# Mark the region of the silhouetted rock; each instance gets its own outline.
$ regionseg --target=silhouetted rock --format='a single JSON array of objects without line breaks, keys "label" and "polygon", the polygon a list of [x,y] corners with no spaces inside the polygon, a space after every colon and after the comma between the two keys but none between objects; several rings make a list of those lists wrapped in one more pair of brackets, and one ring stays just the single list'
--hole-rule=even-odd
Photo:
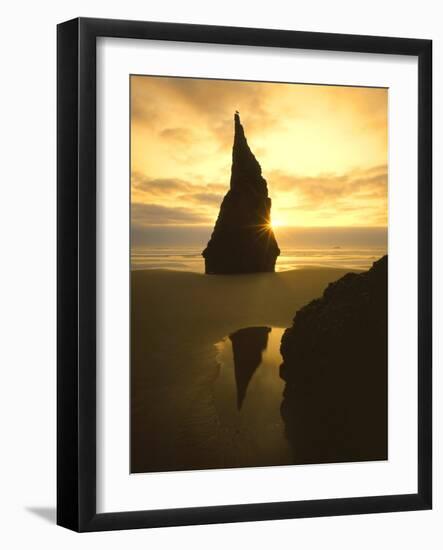
[{"label": "silhouetted rock", "polygon": [[286,383],[281,411],[288,438],[292,444],[297,461],[308,463],[387,459],[387,255],[374,263],[370,270],[361,274],[350,273],[328,286],[321,298],[313,301],[298,311],[293,321],[293,326],[285,331],[282,339],[281,352],[284,362],[281,367],[281,375]]},{"label": "silhouetted rock", "polygon": [[265,272],[274,272],[276,259],[280,252],[270,222],[271,200],[268,196],[267,184],[261,173],[261,167],[249,147],[240,120],[238,112],[234,115],[235,129],[230,189],[223,199],[218,217],[210,240],[203,254],[205,261],[205,270],[207,274],[231,274]]},{"label": "silhouetted rock", "polygon": [[271,330],[269,327],[248,327],[237,331],[229,336],[232,343],[233,354],[237,392],[237,408],[240,409],[243,403],[249,383],[252,377],[262,360],[262,352],[267,349],[268,339],[268,335]]}]

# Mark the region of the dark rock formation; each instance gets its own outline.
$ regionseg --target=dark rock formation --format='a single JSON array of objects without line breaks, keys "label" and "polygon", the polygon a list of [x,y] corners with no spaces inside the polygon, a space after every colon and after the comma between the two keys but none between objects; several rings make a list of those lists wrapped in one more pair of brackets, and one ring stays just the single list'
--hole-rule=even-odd
[{"label": "dark rock formation", "polygon": [[292,443],[297,462],[309,463],[387,459],[387,270],[388,260],[385,256],[373,264],[369,271],[359,274],[350,273],[328,286],[321,298],[313,301],[297,312],[292,327],[286,330],[282,338],[281,351],[284,362],[281,367],[281,375],[286,383],[281,411],[288,439]]},{"label": "dark rock formation", "polygon": [[256,370],[261,363],[263,351],[266,350],[268,342],[268,335],[271,330],[269,327],[248,327],[237,331],[229,336],[232,343],[237,393],[237,408],[240,409],[243,403],[249,383]]},{"label": "dark rock formation", "polygon": [[261,167],[249,147],[240,120],[239,114],[235,112],[235,130],[231,176],[230,189],[223,199],[218,217],[210,240],[203,254],[205,261],[205,270],[207,274],[231,274],[265,272],[274,272],[276,259],[280,252],[270,222],[271,200],[268,196],[267,184],[261,173]]}]

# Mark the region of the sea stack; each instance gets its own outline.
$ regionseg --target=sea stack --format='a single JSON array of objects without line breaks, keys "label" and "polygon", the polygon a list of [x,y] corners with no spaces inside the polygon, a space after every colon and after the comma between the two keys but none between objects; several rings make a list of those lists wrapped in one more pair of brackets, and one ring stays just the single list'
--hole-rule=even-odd
[{"label": "sea stack", "polygon": [[205,259],[205,274],[238,274],[268,272],[274,272],[276,260],[280,252],[271,224],[271,200],[268,196],[267,182],[263,177],[260,165],[248,145],[238,111],[234,116],[235,127],[230,187],[222,202],[219,213],[211,238],[202,254]]}]

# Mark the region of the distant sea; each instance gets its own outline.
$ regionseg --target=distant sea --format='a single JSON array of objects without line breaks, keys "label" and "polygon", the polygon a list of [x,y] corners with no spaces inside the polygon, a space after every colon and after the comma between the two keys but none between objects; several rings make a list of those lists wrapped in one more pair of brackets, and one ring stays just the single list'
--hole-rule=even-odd
[{"label": "distant sea", "polygon": [[[338,249],[303,249],[283,250],[276,263],[276,271],[283,271],[308,267],[329,267],[351,269],[368,269],[374,261],[378,259],[386,253],[386,248],[356,249]],[[132,254],[131,262],[133,270],[146,269],[165,269],[196,272],[204,273],[204,260],[199,249],[183,248],[161,248],[135,249]]]},{"label": "distant sea", "polygon": [[[276,264],[276,271],[284,271],[309,267],[325,267],[355,270],[369,268],[375,260],[387,253],[387,230],[383,228],[360,228],[356,230],[346,230],[339,228],[328,228],[320,230],[303,230],[293,231],[275,230],[281,251]],[[201,253],[205,246],[210,233],[196,244],[195,239],[184,238],[193,242],[186,242],[174,243],[172,238],[162,238],[160,243],[132,243],[131,264],[133,270],[150,269],[164,269],[204,273],[204,260]]]}]

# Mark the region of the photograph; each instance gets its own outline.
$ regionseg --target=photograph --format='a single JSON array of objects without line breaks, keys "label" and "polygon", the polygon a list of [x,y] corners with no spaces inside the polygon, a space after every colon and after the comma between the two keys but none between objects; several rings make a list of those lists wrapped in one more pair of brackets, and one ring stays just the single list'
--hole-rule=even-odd
[{"label": "photograph", "polygon": [[198,0],[157,2],[86,0],[4,3],[2,39],[4,85],[0,88],[5,154],[2,159],[2,313],[2,425],[1,482],[2,524],[0,548],[62,550],[133,549],[268,550],[289,540],[302,550],[438,550],[442,546],[443,488],[435,471],[443,460],[443,409],[439,401],[443,355],[443,268],[443,214],[443,169],[443,132],[438,130],[443,108],[443,30],[440,4],[428,0],[412,5],[383,2],[362,6],[348,0],[315,0],[299,6],[286,1],[217,3]]},{"label": "photograph", "polygon": [[130,470],[132,474],[217,469],[266,467],[388,460],[388,88],[378,87],[230,80],[130,74]]}]

